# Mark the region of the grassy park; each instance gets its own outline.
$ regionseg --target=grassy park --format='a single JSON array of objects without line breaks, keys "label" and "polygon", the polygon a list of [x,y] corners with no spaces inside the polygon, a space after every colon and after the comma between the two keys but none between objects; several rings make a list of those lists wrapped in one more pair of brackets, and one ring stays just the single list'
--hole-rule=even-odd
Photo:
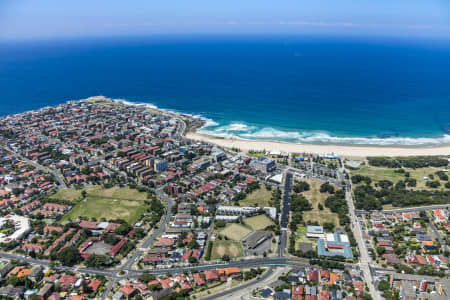
[{"label": "grassy park", "polygon": [[227,237],[228,239],[236,241],[240,241],[241,240],[250,233],[252,232],[250,229],[245,226],[241,225],[242,224],[230,223],[232,224],[227,224],[227,225],[221,232],[220,230],[220,234]]},{"label": "grassy park", "polygon": [[[365,165],[356,170],[352,170],[351,173],[352,176],[357,175],[366,176],[372,178],[372,185],[382,180],[388,180],[394,183],[394,184],[401,180],[407,179],[403,173],[394,172],[398,169],[390,168]],[[425,167],[427,168],[418,168],[414,169],[408,168],[404,168],[405,172],[409,172],[411,178],[415,179],[417,181],[417,185],[409,189],[418,190],[429,189],[433,190],[434,189],[426,186],[426,181],[422,178],[427,177],[431,174],[436,174],[434,173],[442,168]],[[441,187],[446,183],[441,180]],[[433,176],[437,179],[437,176]]]},{"label": "grassy park", "polygon": [[274,225],[273,221],[267,216],[263,214],[256,216],[247,218],[244,220],[245,224],[249,226],[253,231],[262,230],[266,228],[267,226]]},{"label": "grassy park", "polygon": [[[307,211],[303,212],[303,218],[305,222],[312,221],[316,221],[323,226],[323,223],[328,222],[334,223],[335,225],[339,225],[337,214],[330,211],[325,205],[325,200],[332,194],[326,193],[321,193],[320,191],[321,181],[313,180],[307,180],[307,182],[310,186],[310,190],[303,192],[303,195],[308,199],[311,204],[313,208],[311,211]],[[319,204],[322,204],[323,210],[319,210]]]},{"label": "grassy park", "polygon": [[264,207],[269,206],[269,202],[271,198],[272,192],[267,189],[264,185],[261,185],[260,188],[255,190],[247,195],[245,199],[239,201],[240,206],[255,206]]},{"label": "grassy park", "polygon": [[[83,217],[90,219],[94,218],[98,220],[103,219],[109,220],[114,219],[122,219],[126,221],[130,224],[133,224],[139,220],[146,209],[144,202],[147,198],[146,193],[142,193],[134,189],[117,187],[106,189],[100,186],[97,186],[86,189],[87,194],[85,199],[82,198],[80,189],[78,197],[74,191],[65,191],[52,195],[57,199],[63,200],[80,199],[82,199],[61,219],[61,222],[76,219]],[[67,198],[62,197],[67,196]]]},{"label": "grassy park", "polygon": [[231,258],[239,257],[243,255],[243,254],[242,248],[239,242],[228,240],[224,240],[222,241],[218,240],[213,242],[213,248],[211,256],[211,259],[220,259],[223,255],[227,255]]}]

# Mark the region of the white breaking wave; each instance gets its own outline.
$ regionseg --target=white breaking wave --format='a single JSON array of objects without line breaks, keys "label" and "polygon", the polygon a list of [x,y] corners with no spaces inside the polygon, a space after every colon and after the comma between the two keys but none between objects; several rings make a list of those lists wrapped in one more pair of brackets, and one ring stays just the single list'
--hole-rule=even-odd
[{"label": "white breaking wave", "polygon": [[193,117],[198,117],[202,119],[204,122],[204,126],[202,127],[213,127],[219,125],[218,123],[213,120],[212,119],[200,116],[195,116]]},{"label": "white breaking wave", "polygon": [[446,134],[441,137],[434,138],[422,137],[418,138],[408,137],[389,137],[385,138],[375,137],[343,137],[333,136],[326,132],[312,131],[285,131],[269,127],[258,128],[258,127],[238,122],[234,122],[227,125],[220,126],[220,124],[213,120],[200,115],[194,115],[173,110],[162,109],[151,103],[133,102],[123,99],[114,99],[112,100],[126,105],[143,106],[150,108],[177,114],[181,114],[202,119],[204,123],[203,127],[198,130],[199,133],[225,138],[241,139],[248,140],[264,140],[299,143],[310,144],[344,144],[367,145],[376,145],[387,146],[391,145],[414,146],[434,146],[446,144],[450,144],[450,135]]},{"label": "white breaking wave", "polygon": [[247,132],[252,131],[256,129],[256,127],[241,123],[231,123],[231,124],[215,128],[215,131],[220,132],[227,132],[225,133],[232,132]]},{"label": "white breaking wave", "polygon": [[183,115],[188,116],[194,118],[201,119],[204,123],[204,127],[215,126],[219,125],[218,123],[213,120],[209,118],[207,118],[201,115],[195,115],[174,110],[164,108],[164,109],[157,106],[151,103],[145,102],[133,102],[123,99],[112,99],[112,101],[124,104],[124,105],[137,106],[143,106],[150,109],[154,109],[165,112],[179,115]]},{"label": "white breaking wave", "polygon": [[112,99],[112,101],[124,104],[124,105],[137,106],[142,106],[146,107],[150,109],[157,109],[161,110],[163,109],[159,109],[156,105],[150,103],[136,102],[131,102],[127,100],[123,99]]},{"label": "white breaking wave", "polygon": [[284,131],[269,127],[265,127],[260,129],[255,130],[253,126],[248,126],[249,130],[244,132],[243,127],[239,128],[241,130],[231,130],[232,126],[228,124],[228,130],[224,130],[222,126],[215,129],[209,129],[203,128],[198,131],[201,133],[226,138],[253,140],[264,140],[299,143],[310,144],[320,144],[324,143],[333,144],[345,144],[368,145],[378,145],[387,146],[392,145],[415,146],[433,146],[445,144],[450,144],[450,135],[443,135],[442,137],[434,138],[420,137],[422,138],[402,137],[389,137],[385,138],[373,137],[343,137],[333,136],[324,132],[314,132]]}]

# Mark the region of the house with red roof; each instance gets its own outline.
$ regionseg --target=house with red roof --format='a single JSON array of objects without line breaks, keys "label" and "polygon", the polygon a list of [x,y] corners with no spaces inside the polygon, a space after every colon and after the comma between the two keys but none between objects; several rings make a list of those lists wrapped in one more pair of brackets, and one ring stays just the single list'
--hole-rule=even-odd
[{"label": "house with red roof", "polygon": [[434,216],[435,222],[440,223],[447,221],[448,215],[446,211],[440,209],[436,209],[434,212]]},{"label": "house with red roof", "polygon": [[194,281],[197,286],[201,286],[206,284],[205,279],[202,273],[197,273],[193,274]]},{"label": "house with red roof", "polygon": [[147,283],[148,287],[149,286],[160,284],[159,280],[155,279],[156,280],[153,280]]},{"label": "house with red roof", "polygon": [[330,291],[328,290],[322,290],[319,294],[319,295],[318,299],[321,300],[329,300],[330,298]]},{"label": "house with red roof", "polygon": [[292,286],[291,289],[291,299],[294,300],[302,300],[303,290],[303,286],[299,285],[300,286]]},{"label": "house with red roof", "polygon": [[162,258],[159,256],[154,256],[148,255],[143,258],[143,263],[145,264],[149,264],[156,265],[161,263],[162,262]]},{"label": "house with red roof", "polygon": [[68,275],[62,275],[58,281],[58,283],[62,286],[66,288],[68,287],[72,287],[76,282],[79,278],[80,277]]},{"label": "house with red roof", "polygon": [[358,280],[359,281],[355,281],[354,284],[355,292],[356,296],[360,297],[363,296],[364,292],[364,283],[362,281]]},{"label": "house with red roof", "polygon": [[217,281],[219,277],[216,269],[212,269],[214,270],[208,270],[204,271],[205,275],[206,281],[209,282]]},{"label": "house with red roof", "polygon": [[22,248],[24,250],[28,253],[31,252],[37,253],[41,253],[43,250],[43,249],[42,245],[39,244],[27,243],[23,245]]},{"label": "house with red roof", "polygon": [[320,272],[320,276],[322,280],[329,281],[330,277],[329,271],[327,270],[321,270]]},{"label": "house with red roof", "polygon": [[88,285],[93,292],[96,292],[99,287],[100,287],[101,283],[101,281],[97,279],[93,279],[95,280],[90,281]]},{"label": "house with red roof", "polygon": [[167,279],[160,280],[160,282],[163,288],[165,289],[170,288],[172,287],[174,283],[172,279],[171,278],[167,278]]},{"label": "house with red roof", "polygon": [[309,272],[308,270],[307,276],[307,280],[310,281],[315,281],[317,282],[319,277],[317,276],[319,275],[318,270],[310,270]]},{"label": "house with red roof", "polygon": [[64,228],[61,226],[56,226],[46,225],[43,230],[44,234],[47,235],[54,231],[60,233],[62,232]]},{"label": "house with red roof", "polygon": [[408,221],[412,220],[412,215],[408,213],[402,213],[402,220],[404,221]]},{"label": "house with red roof", "polygon": [[138,282],[134,284],[134,287],[138,290],[140,294],[144,296],[148,294],[149,294],[148,288],[146,284],[139,282]]},{"label": "house with red roof", "polygon": [[420,255],[416,255],[415,257],[417,261],[418,264],[421,265],[426,265],[427,263],[426,259],[424,257]]},{"label": "house with red roof", "polygon": [[128,241],[125,239],[123,239],[120,241],[111,248],[109,254],[114,257],[115,256],[117,255],[120,250],[125,244]]},{"label": "house with red roof", "polygon": [[130,283],[128,283],[120,288],[120,292],[127,298],[131,298],[135,294],[136,290],[132,284]]},{"label": "house with red roof", "polygon": [[180,284],[182,290],[184,290],[188,291],[192,290],[192,286],[190,282],[188,281],[186,281]]}]

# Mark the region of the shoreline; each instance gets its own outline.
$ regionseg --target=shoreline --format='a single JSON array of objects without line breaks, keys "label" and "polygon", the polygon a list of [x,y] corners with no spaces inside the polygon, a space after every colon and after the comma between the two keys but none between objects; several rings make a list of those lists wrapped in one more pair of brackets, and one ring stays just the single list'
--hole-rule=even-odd
[{"label": "shoreline", "polygon": [[191,131],[186,134],[187,138],[194,140],[212,143],[222,147],[233,148],[238,148],[242,151],[247,151],[251,150],[258,151],[279,151],[293,153],[303,153],[326,154],[334,153],[339,156],[363,157],[372,156],[418,156],[423,155],[427,156],[434,155],[450,155],[450,145],[434,146],[427,147],[421,146],[411,146],[357,145],[307,144],[299,144],[286,142],[274,141],[255,140],[233,139],[217,137],[196,132]]},{"label": "shoreline", "polygon": [[339,156],[361,157],[374,156],[418,156],[422,155],[426,156],[435,155],[450,155],[450,145],[415,146],[378,145],[363,145],[357,144],[353,145],[347,144],[303,144],[287,142],[266,140],[255,140],[219,137],[198,132],[197,129],[202,128],[205,124],[205,120],[199,116],[195,116],[160,108],[150,103],[136,103],[121,99],[114,99],[103,96],[93,96],[86,99],[77,100],[82,101],[101,104],[105,102],[111,104],[117,104],[135,106],[144,106],[149,110],[178,117],[182,119],[187,118],[198,121],[193,127],[187,129],[184,136],[189,139],[206,142],[228,148],[238,148],[242,151],[279,151],[293,153],[335,154]]}]

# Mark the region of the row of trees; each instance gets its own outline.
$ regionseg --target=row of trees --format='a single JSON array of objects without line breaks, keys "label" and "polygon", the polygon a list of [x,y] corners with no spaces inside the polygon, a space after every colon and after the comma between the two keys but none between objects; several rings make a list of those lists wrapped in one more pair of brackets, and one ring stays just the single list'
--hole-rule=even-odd
[{"label": "row of trees", "polygon": [[390,188],[382,188],[378,190],[369,185],[361,185],[356,187],[354,191],[355,197],[355,205],[357,209],[372,210],[380,210],[384,204],[391,204],[398,207],[413,206],[450,203],[450,191],[431,191],[421,190],[423,191],[406,190],[404,182],[402,181]]},{"label": "row of trees", "polygon": [[444,157],[434,156],[410,156],[408,157],[368,157],[369,164],[373,166],[381,167],[396,168],[412,168],[439,167],[444,167],[448,166],[448,159]]},{"label": "row of trees", "polygon": [[349,213],[347,203],[345,198],[345,194],[344,190],[341,189],[336,191],[334,195],[328,197],[325,201],[325,206],[331,210],[333,212],[338,214],[339,222],[341,226],[343,226],[350,223],[350,219],[348,215]]}]

